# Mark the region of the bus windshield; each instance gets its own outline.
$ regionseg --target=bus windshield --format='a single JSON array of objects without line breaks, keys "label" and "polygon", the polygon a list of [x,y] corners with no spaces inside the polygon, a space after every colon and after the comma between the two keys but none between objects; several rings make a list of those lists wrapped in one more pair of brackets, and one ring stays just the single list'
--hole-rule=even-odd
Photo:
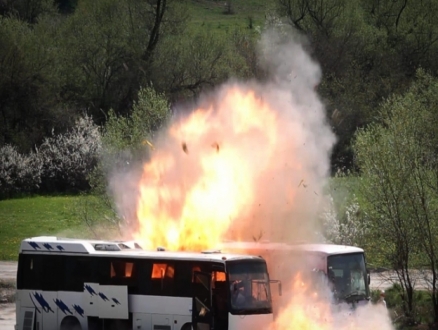
[{"label": "bus windshield", "polygon": [[369,298],[369,291],[364,256],[362,253],[355,253],[353,254],[349,254],[329,256],[327,262],[329,279],[333,286],[333,290],[335,294],[336,298],[348,301],[351,300],[357,300]]},{"label": "bus windshield", "polygon": [[231,263],[227,265],[230,287],[231,313],[240,315],[247,314],[265,314],[272,313],[272,308],[269,281],[266,264],[261,262],[241,262],[237,263]]}]

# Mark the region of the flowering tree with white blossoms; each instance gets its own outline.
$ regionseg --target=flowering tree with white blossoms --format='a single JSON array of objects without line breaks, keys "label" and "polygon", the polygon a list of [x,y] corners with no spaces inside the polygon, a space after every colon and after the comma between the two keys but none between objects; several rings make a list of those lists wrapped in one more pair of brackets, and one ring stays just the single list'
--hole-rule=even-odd
[{"label": "flowering tree with white blossoms", "polygon": [[85,115],[77,120],[73,129],[63,134],[53,135],[45,139],[41,146],[37,150],[38,156],[42,165],[42,172],[41,177],[43,189],[50,191],[77,190],[85,190],[89,188],[88,177],[91,172],[96,165],[101,147],[101,135],[98,126],[94,124],[91,117]]},{"label": "flowering tree with white blossoms", "polygon": [[20,154],[15,146],[5,145],[0,148],[0,197],[11,197],[13,194],[31,192],[37,190],[41,181],[41,163],[38,159],[36,154],[32,152],[27,155]]},{"label": "flowering tree with white blossoms", "polygon": [[366,216],[362,215],[359,203],[355,195],[349,200],[345,201],[347,202],[345,206],[339,210],[336,209],[333,197],[332,195],[328,195],[326,204],[321,215],[321,219],[323,230],[323,235],[326,241],[336,244],[361,246],[364,242],[365,236],[367,234],[368,230],[367,224],[365,220]]}]

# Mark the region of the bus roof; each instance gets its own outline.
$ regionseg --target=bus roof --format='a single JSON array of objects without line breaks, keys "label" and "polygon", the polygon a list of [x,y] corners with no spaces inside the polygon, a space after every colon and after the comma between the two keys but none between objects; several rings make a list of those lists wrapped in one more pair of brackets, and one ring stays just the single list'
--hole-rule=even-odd
[{"label": "bus roof", "polygon": [[358,247],[342,245],[315,243],[299,243],[295,244],[287,243],[277,243],[265,242],[225,242],[220,245],[220,249],[224,251],[240,251],[244,251],[247,253],[252,253],[252,251],[296,251],[320,253],[320,254],[331,255],[354,253],[362,253],[365,251]]},{"label": "bus roof", "polygon": [[113,241],[61,238],[50,236],[42,236],[24,239],[21,243],[19,253],[33,253],[56,254],[60,255],[65,254],[88,255],[111,256],[137,258],[180,260],[209,261],[224,263],[231,260],[265,260],[261,257],[241,254],[222,253],[216,250],[197,252],[169,251],[159,248],[155,251],[146,250],[142,250],[139,244],[132,241]]}]

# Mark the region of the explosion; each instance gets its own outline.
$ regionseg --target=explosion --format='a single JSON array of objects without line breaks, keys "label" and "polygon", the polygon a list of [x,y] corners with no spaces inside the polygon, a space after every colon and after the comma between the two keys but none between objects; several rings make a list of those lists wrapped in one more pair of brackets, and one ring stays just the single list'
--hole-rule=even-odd
[{"label": "explosion", "polygon": [[[172,250],[198,250],[217,245],[234,220],[246,217],[247,206],[255,202],[258,175],[266,170],[275,153],[277,144],[279,124],[277,115],[253,90],[240,88],[236,85],[226,88],[221,95],[222,102],[214,107],[196,109],[189,117],[170,127],[167,148],[158,149],[149,163],[145,164],[140,182],[137,216],[140,226],[134,237],[148,247],[163,245]],[[252,149],[256,142],[257,150]]]},{"label": "explosion", "polygon": [[[323,200],[323,188],[329,172],[329,156],[335,140],[334,135],[326,121],[325,110],[315,88],[320,80],[321,72],[319,67],[293,38],[269,32],[262,37],[260,58],[272,79],[263,83],[227,83],[209,95],[203,97],[187,116],[173,119],[154,141],[146,141],[145,147],[150,149],[150,159],[142,165],[140,173],[118,173],[113,176],[110,184],[121,217],[126,219],[128,235],[141,243],[144,249],[154,249],[161,246],[171,250],[201,250],[219,246],[224,239],[284,242],[313,239],[318,230],[316,222],[320,205]],[[328,289],[317,291],[299,275],[291,281],[291,289],[282,297],[273,329],[324,329],[392,329],[386,311],[377,310],[371,305],[356,310],[353,314],[348,309],[330,302]],[[288,264],[287,259],[279,263]]]},{"label": "explosion", "polygon": [[320,68],[306,53],[301,45],[291,37],[280,36],[274,32],[262,35],[260,60],[271,77],[263,82],[229,82],[197,100],[197,104],[184,116],[175,115],[165,128],[157,133],[153,141],[146,141],[143,146],[150,151],[149,160],[141,166],[141,172],[116,173],[112,176],[110,185],[121,218],[126,220],[125,237],[137,239],[145,249],[156,249],[159,245],[171,250],[198,250],[216,247],[223,239],[244,240],[266,240],[287,242],[314,239],[318,213],[323,197],[323,187],[329,172],[329,157],[335,138],[326,120],[325,110],[315,88],[318,84],[321,76]]},{"label": "explosion", "polygon": [[[317,204],[325,170],[318,172],[321,167],[317,158],[315,164],[310,164],[314,151],[316,157],[321,157],[328,152],[316,155],[322,150],[315,145],[319,142],[307,130],[307,122],[291,120],[299,116],[300,108],[290,91],[282,89],[264,91],[265,86],[256,85],[248,86],[236,83],[224,86],[187,117],[173,123],[166,131],[163,138],[154,144],[151,160],[144,165],[139,183],[136,213],[138,229],[133,236],[147,248],[162,246],[172,250],[200,250],[217,246],[223,238],[244,239],[277,238],[288,240],[286,229],[298,234],[310,229],[311,220],[301,224],[292,217],[298,213],[311,219],[316,208],[306,207],[312,203]],[[320,113],[318,108],[307,110]]]},{"label": "explosion", "polygon": [[277,318],[271,329],[282,330],[296,329],[301,330],[350,330],[373,329],[389,330],[393,329],[386,307],[369,303],[364,306],[359,306],[353,311],[352,306],[345,303],[337,304],[333,303],[333,295],[327,283],[318,283],[311,277],[298,273],[292,281],[290,294],[283,298],[285,302],[283,306],[280,310]]}]

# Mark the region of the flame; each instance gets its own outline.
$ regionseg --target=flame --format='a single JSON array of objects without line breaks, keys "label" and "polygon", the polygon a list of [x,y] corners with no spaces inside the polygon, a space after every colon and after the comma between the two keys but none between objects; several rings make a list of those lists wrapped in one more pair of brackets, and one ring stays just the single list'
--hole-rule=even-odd
[{"label": "flame", "polygon": [[393,329],[387,310],[378,305],[369,304],[364,306],[358,306],[356,310],[352,310],[350,305],[344,304],[334,304],[332,298],[332,294],[329,288],[313,284],[310,278],[298,273],[293,279],[290,291],[275,321],[271,326],[271,330],[332,330],[357,330],[374,328],[388,330]]},{"label": "flame", "polygon": [[312,330],[320,329],[323,330],[327,330],[331,329],[332,319],[331,313],[327,297],[321,292],[317,292],[311,284],[303,279],[303,275],[299,272],[294,278],[289,292],[294,293],[289,297],[287,297],[286,307],[281,309],[272,329],[278,329],[285,330],[289,329]]},{"label": "flame", "polygon": [[133,236],[147,248],[162,246],[172,250],[198,250],[217,245],[229,229],[233,221],[245,217],[250,206],[254,204],[257,190],[257,180],[273,159],[281,130],[277,113],[253,90],[234,86],[226,89],[220,98],[220,102],[196,109],[190,116],[179,122],[175,123],[168,129],[166,143],[160,147],[155,143],[155,150],[150,161],[144,165],[139,187],[139,195],[137,206],[138,231]]}]

